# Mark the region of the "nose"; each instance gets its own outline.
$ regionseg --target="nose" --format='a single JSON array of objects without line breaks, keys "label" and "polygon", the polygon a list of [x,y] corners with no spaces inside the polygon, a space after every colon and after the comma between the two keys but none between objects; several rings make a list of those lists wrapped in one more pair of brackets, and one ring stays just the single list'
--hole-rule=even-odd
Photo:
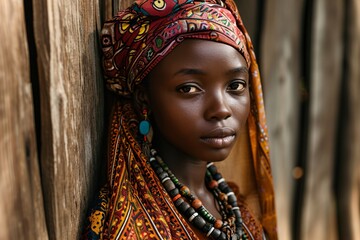
[{"label": "nose", "polygon": [[209,94],[206,100],[207,102],[206,106],[207,106],[205,113],[205,118],[208,120],[214,120],[219,121],[224,120],[230,117],[231,117],[231,109],[229,104],[229,100],[226,95],[226,93],[222,93],[221,91],[215,93]]}]

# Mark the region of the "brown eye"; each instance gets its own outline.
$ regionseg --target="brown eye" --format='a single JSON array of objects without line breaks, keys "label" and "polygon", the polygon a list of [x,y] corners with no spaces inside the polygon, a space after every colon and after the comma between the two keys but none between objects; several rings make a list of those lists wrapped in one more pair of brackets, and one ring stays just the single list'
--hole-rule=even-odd
[{"label": "brown eye", "polygon": [[228,91],[237,92],[241,92],[245,89],[246,85],[247,84],[243,81],[233,81],[235,82],[231,82],[228,86]]},{"label": "brown eye", "polygon": [[186,86],[182,86],[178,88],[178,91],[181,93],[195,93],[200,91],[201,90],[197,87],[192,85],[184,85]]}]

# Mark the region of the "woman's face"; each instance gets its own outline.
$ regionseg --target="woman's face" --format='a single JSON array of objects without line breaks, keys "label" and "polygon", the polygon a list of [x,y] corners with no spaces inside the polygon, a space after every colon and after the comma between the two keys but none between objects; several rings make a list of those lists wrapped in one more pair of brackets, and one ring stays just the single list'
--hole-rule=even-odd
[{"label": "woman's face", "polygon": [[250,108],[249,85],[249,74],[245,60],[240,53],[231,46],[221,43],[203,40],[185,40],[170,53],[166,58],[161,61],[149,75],[149,82],[147,90],[147,95],[151,112],[151,117],[155,122],[156,127],[155,135],[158,143],[171,148],[177,156],[185,156],[195,160],[208,161],[221,161],[228,156],[239,134],[240,129],[246,122]]}]

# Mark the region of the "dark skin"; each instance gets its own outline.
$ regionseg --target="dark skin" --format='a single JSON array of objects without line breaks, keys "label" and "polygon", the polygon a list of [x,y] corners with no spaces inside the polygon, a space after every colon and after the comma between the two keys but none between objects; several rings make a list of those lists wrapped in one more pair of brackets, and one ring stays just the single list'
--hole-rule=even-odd
[{"label": "dark skin", "polygon": [[250,105],[249,86],[249,74],[245,59],[237,50],[226,44],[203,40],[186,40],[178,46],[152,70],[148,77],[148,81],[144,95],[145,103],[150,110],[154,133],[153,146],[159,153],[180,182],[189,187],[192,192],[216,218],[221,218],[215,204],[214,196],[206,188],[204,180],[207,162],[218,162],[224,160],[229,154],[239,136],[240,131],[245,125],[249,112]]}]

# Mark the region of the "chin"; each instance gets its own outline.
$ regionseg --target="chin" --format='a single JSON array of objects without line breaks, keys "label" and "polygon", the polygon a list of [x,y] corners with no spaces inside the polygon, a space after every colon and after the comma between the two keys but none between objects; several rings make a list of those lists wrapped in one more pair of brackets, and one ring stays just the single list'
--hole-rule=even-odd
[{"label": "chin", "polygon": [[208,158],[206,158],[208,162],[220,162],[226,159],[230,154],[231,149],[215,149],[210,155]]}]

